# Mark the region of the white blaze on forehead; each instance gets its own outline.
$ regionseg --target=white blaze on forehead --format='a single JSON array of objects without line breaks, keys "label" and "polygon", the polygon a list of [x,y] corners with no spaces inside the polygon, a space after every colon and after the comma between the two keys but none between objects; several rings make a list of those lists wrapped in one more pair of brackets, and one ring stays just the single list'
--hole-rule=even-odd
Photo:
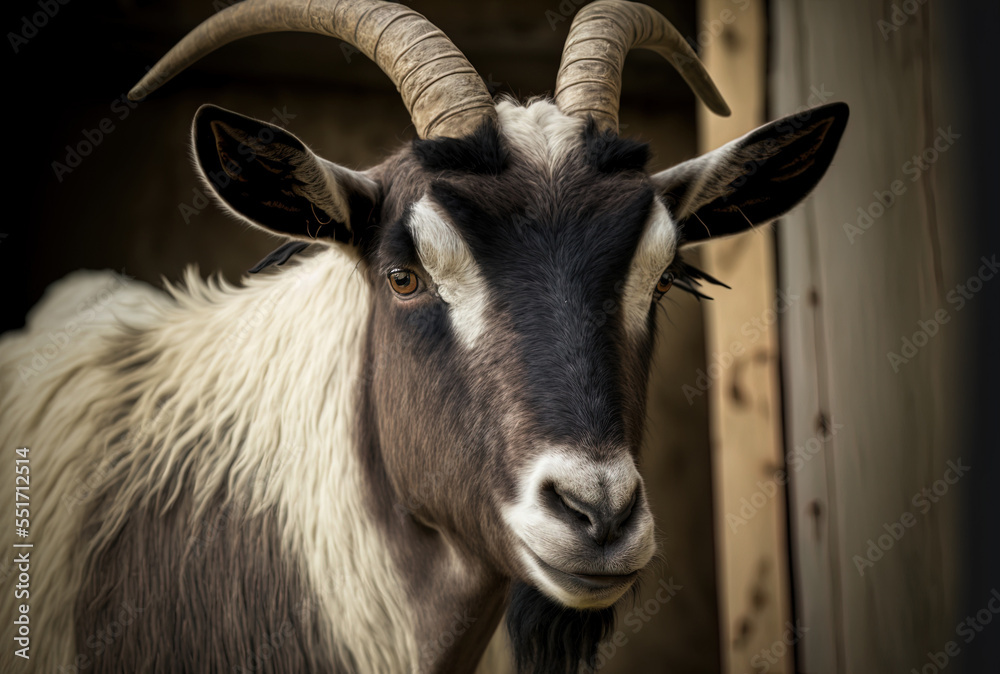
[{"label": "white blaze on forehead", "polygon": [[538,164],[549,168],[550,172],[563,163],[568,154],[579,152],[582,142],[585,122],[582,118],[568,116],[561,112],[550,100],[536,100],[525,106],[521,106],[508,101],[501,101],[496,107],[501,132],[510,145],[520,153],[534,160]]},{"label": "white blaze on forehead", "polygon": [[456,335],[463,345],[471,349],[485,331],[486,323],[485,313],[488,302],[487,284],[467,244],[443,210],[434,203],[429,196],[425,196],[413,206],[407,225],[413,237],[421,263],[430,275],[442,300],[447,304],[452,326]]},{"label": "white blaze on forehead", "polygon": [[650,305],[655,288],[661,276],[676,255],[678,239],[678,229],[666,208],[658,198],[654,198],[649,218],[630,267],[622,297],[625,326],[628,334],[634,336],[641,335],[645,332]]}]

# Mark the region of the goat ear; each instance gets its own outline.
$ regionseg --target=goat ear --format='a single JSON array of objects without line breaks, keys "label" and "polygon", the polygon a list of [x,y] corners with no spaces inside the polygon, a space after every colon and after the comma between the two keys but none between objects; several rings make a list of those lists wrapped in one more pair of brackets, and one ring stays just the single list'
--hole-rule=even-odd
[{"label": "goat ear", "polygon": [[379,192],[378,184],[363,174],[338,166],[315,155],[297,138],[279,127],[210,105],[204,105],[197,111],[193,124],[193,147],[196,161],[205,180],[227,209],[256,226],[277,234],[308,241],[334,241],[356,244],[360,242],[377,203]]},{"label": "goat ear", "polygon": [[682,243],[695,243],[709,238],[735,234],[784,214],[807,196],[826,172],[834,156],[848,119],[848,105],[838,102],[815,108],[774,121],[720,148],[655,175],[652,179],[677,221],[682,224]]}]

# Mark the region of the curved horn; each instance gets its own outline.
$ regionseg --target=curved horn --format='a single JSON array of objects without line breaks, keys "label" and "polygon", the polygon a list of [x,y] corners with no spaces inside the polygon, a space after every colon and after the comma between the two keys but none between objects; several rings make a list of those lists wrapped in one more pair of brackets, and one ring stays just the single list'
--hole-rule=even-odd
[{"label": "curved horn", "polygon": [[672,24],[658,12],[647,5],[619,0],[598,0],[580,9],[575,18],[565,44],[557,80],[554,98],[559,109],[567,115],[578,116],[592,115],[599,130],[612,130],[617,133],[622,69],[626,55],[633,47],[654,50],[673,64],[691,88],[710,110],[722,116],[729,116],[730,110],[696,54]]},{"label": "curved horn", "polygon": [[244,0],[217,13],[195,28],[163,57],[129,93],[130,100],[141,99],[199,59],[220,47],[241,38],[264,33],[294,31],[324,34],[350,43],[379,65],[397,87],[420,137],[459,137],[469,134],[487,119],[496,119],[493,100],[481,78],[462,53],[441,31],[419,14],[403,5],[377,0]]}]

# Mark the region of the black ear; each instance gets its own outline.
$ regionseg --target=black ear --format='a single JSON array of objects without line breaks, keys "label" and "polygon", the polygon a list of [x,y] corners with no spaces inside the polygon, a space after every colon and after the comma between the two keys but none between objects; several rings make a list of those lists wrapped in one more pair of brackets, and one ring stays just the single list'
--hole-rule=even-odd
[{"label": "black ear", "polygon": [[335,241],[358,244],[363,239],[376,210],[380,190],[375,182],[363,174],[338,166],[315,155],[297,138],[279,127],[206,104],[197,111],[193,125],[193,148],[199,168],[211,188],[229,210],[252,224],[277,234],[310,241]]},{"label": "black ear", "polygon": [[653,180],[676,220],[683,225],[682,244],[737,233],[780,216],[803,200],[824,175],[834,156],[849,116],[848,105],[838,102],[811,109],[770,123],[727,145],[653,176]]}]

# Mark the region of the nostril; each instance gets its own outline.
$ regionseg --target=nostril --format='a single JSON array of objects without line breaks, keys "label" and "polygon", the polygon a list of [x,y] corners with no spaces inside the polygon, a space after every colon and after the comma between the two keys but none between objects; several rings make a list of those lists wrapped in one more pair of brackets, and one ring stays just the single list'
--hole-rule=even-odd
[{"label": "nostril", "polygon": [[593,521],[590,515],[580,505],[573,502],[573,500],[566,497],[553,487],[553,492],[556,496],[561,507],[568,513],[573,516],[582,523],[588,526],[593,526]]},{"label": "nostril", "polygon": [[609,543],[619,539],[623,534],[623,530],[627,527],[628,523],[632,516],[638,497],[638,491],[636,491],[627,505],[615,516],[610,520],[605,539],[603,543]]},{"label": "nostril", "polygon": [[616,519],[615,526],[620,527],[625,525],[631,517],[637,502],[638,495],[638,491],[636,491],[627,505],[621,512]]}]

